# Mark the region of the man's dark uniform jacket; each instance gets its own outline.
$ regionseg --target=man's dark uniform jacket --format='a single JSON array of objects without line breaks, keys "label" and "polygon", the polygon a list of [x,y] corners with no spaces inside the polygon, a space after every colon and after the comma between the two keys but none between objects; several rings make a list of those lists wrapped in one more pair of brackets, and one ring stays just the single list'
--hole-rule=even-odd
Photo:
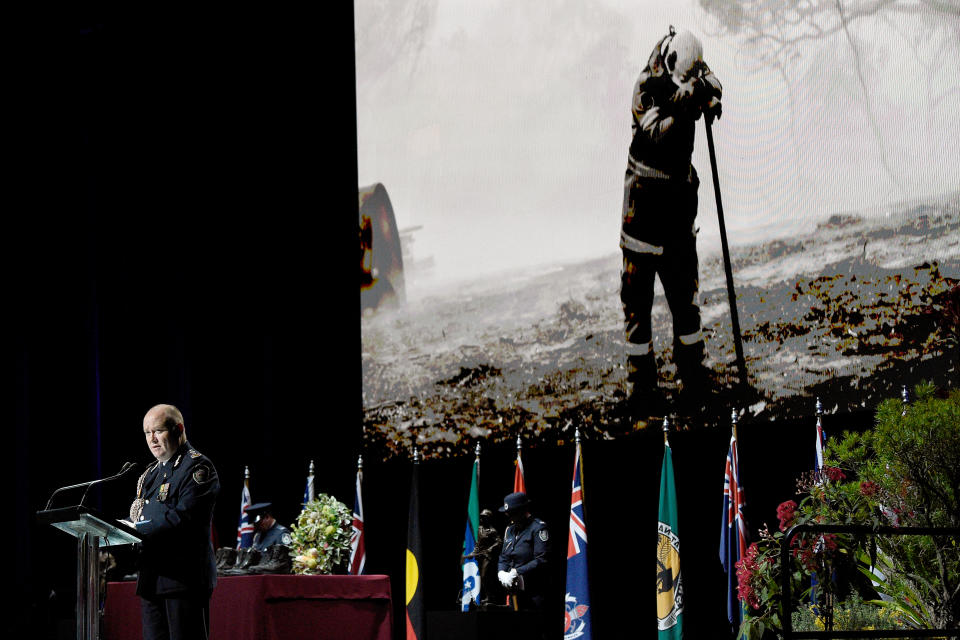
[{"label": "man's dark uniform jacket", "polygon": [[149,466],[142,478],[138,497],[145,501],[136,529],[142,536],[137,594],[146,597],[182,593],[209,594],[216,582],[215,556],[211,538],[211,523],[214,506],[220,487],[216,471],[210,460],[192,448],[189,443],[184,443],[166,464],[158,462]]},{"label": "man's dark uniform jacket", "polygon": [[265,551],[270,547],[277,544],[282,544],[288,546],[292,544],[292,538],[289,529],[283,525],[275,522],[273,526],[265,532],[255,534],[252,545],[256,549],[260,551]]},{"label": "man's dark uniform jacket", "polygon": [[546,524],[538,518],[530,518],[525,524],[508,526],[505,533],[498,564],[498,571],[508,571],[514,567],[523,581],[523,590],[517,593],[519,607],[539,609],[543,606],[547,579],[547,561],[550,548],[550,538]]}]

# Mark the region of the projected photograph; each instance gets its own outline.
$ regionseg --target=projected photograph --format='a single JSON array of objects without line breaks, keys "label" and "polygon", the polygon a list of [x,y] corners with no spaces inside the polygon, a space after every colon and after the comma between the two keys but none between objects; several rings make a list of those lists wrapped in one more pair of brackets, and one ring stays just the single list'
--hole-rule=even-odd
[{"label": "projected photograph", "polygon": [[364,448],[373,457],[409,456],[415,443],[425,458],[468,455],[474,442],[572,443],[574,426],[590,439],[615,439],[662,425],[665,416],[680,430],[728,425],[733,411],[743,420],[766,421],[813,416],[817,398],[827,413],[866,411],[922,380],[955,385],[960,381],[960,169],[955,106],[960,98],[960,15],[930,3],[784,2],[656,2],[607,0],[561,3],[357,0],[355,12]]}]

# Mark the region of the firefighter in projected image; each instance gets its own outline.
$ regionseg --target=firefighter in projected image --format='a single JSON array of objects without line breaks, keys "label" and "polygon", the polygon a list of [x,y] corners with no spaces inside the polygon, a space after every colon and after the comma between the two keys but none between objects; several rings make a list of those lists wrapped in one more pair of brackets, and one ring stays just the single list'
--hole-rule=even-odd
[{"label": "firefighter in projected image", "polygon": [[699,177],[691,163],[696,122],[703,113],[711,121],[721,115],[721,85],[704,62],[701,42],[691,32],[672,28],[655,46],[634,87],[632,111],[632,136],[626,172],[620,245],[623,253],[621,300],[624,309],[628,375],[633,405],[656,416],[665,405],[658,389],[658,373],[653,346],[651,322],[655,275],[660,278],[673,319],[673,351],[685,401],[703,402],[709,379],[704,363],[704,344],[697,298],[699,285],[695,219],[697,214]]}]

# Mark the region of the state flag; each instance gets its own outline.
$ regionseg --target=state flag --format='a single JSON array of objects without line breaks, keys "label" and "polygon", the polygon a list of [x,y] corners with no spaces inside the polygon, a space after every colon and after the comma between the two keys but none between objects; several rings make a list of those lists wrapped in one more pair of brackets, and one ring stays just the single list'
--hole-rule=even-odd
[{"label": "state flag", "polygon": [[657,560],[657,611],[659,640],[680,640],[682,636],[683,591],[681,577],[679,533],[678,527],[676,488],[674,478],[671,449],[665,437],[664,457],[662,467],[659,502]]},{"label": "state flag", "polygon": [[587,536],[584,512],[581,444],[577,437],[572,487],[568,542],[565,606],[564,640],[572,640],[580,638],[590,640],[592,636],[587,560]]},{"label": "state flag", "polygon": [[[471,475],[471,482],[467,508],[467,516],[463,547],[463,556],[474,553],[479,533],[479,492],[478,488],[479,480],[479,444],[478,453],[473,464]],[[480,592],[479,565],[476,557],[464,558],[462,569],[461,611],[469,611],[471,603],[479,606],[480,598]]]}]

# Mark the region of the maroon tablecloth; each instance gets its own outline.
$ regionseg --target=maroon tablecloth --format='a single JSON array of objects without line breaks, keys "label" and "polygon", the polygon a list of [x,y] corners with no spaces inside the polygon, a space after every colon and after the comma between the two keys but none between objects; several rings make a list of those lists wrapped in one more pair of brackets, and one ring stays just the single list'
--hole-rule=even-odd
[{"label": "maroon tablecloth", "polygon": [[[389,577],[384,575],[358,576],[323,576],[260,575],[220,577],[213,593],[211,604],[211,640],[271,640],[306,639],[392,640],[392,609]],[[107,586],[104,620],[104,639],[109,640],[141,640],[140,599],[135,595],[135,582],[110,582]]]}]

